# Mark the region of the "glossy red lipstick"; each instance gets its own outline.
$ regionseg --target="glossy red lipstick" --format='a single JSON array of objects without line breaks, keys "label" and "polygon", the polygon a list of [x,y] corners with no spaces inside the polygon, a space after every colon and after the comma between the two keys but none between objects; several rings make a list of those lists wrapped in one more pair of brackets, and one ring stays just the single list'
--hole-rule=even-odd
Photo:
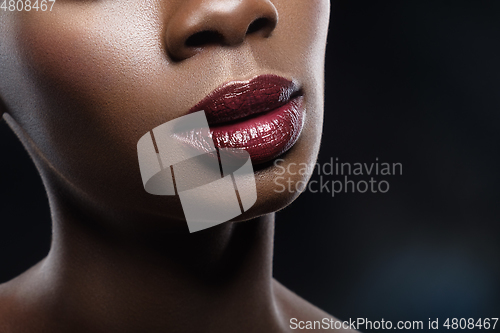
[{"label": "glossy red lipstick", "polygon": [[249,153],[254,164],[264,163],[276,158],[288,150],[294,145],[301,133],[304,122],[304,114],[303,97],[299,86],[293,81],[274,75],[262,75],[248,81],[235,81],[227,83],[216,89],[189,111],[190,113],[204,110],[210,127],[211,136],[216,147],[244,149]]}]

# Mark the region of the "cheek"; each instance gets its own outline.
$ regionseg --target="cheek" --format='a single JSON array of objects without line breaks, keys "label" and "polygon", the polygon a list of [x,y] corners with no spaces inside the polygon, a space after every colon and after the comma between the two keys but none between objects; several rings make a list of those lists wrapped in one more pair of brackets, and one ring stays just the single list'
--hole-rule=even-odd
[{"label": "cheek", "polygon": [[[26,14],[21,17],[19,40],[23,42],[20,46],[31,68],[45,84],[51,84],[74,98],[103,104],[120,101],[122,96],[133,93],[135,87],[144,87],[159,70],[153,66],[160,64],[162,59],[158,51],[158,27],[152,17],[132,15],[126,11],[118,12],[95,5],[78,11],[71,5],[62,4],[54,14]],[[144,73],[154,75],[146,79]]]},{"label": "cheek", "polygon": [[[115,155],[133,150],[139,137],[159,122],[152,114],[160,108],[158,98],[166,89],[162,85],[166,78],[164,65],[165,61],[159,43],[159,22],[154,8],[135,8],[125,2],[122,9],[107,7],[105,2],[91,2],[90,6],[64,2],[52,13],[26,13],[20,17],[18,42],[22,61],[36,82],[37,92],[36,97],[44,107],[33,112],[38,124],[43,124],[46,135],[39,141],[50,140],[45,144],[57,143],[62,163],[85,157],[100,163],[106,162],[104,158],[96,160],[98,156]],[[176,117],[175,106],[161,105],[164,112],[162,122]],[[142,6],[135,1],[135,6]]]},{"label": "cheek", "polygon": [[[110,203],[115,207],[147,206],[143,199],[151,206],[152,199],[144,195],[137,159],[136,146],[139,138],[156,125],[176,117],[174,104],[171,109],[162,104],[162,114],[158,115],[157,97],[169,88],[159,88],[166,79],[158,73],[165,73],[164,60],[158,40],[159,32],[154,19],[122,11],[117,17],[112,10],[93,13],[93,9],[83,10],[75,14],[62,4],[54,14],[22,15],[18,21],[18,46],[21,61],[34,82],[38,93],[30,99],[36,100],[40,108],[25,107],[27,112],[18,112],[16,119],[28,133],[49,163],[75,187],[99,201]],[[165,206],[165,198],[158,198],[158,206]],[[152,86],[152,81],[160,84]],[[164,117],[160,121],[154,117]]]},{"label": "cheek", "polygon": [[329,22],[330,4],[329,0],[274,0],[273,3],[277,9],[279,14],[279,21],[276,29],[273,33],[273,42],[257,44],[255,46],[258,50],[257,55],[263,55],[258,59],[262,62],[272,64],[274,68],[282,68],[286,71],[292,69],[303,69],[304,73],[310,72],[311,70],[315,73],[322,73],[324,69],[324,56]]},{"label": "cheek", "polygon": [[305,129],[302,134],[302,140],[311,145],[319,144],[317,139],[320,135],[323,116],[324,63],[330,11],[330,2],[326,0],[310,0],[306,1],[298,0],[275,0],[273,2],[278,10],[279,16],[279,23],[272,37],[273,43],[255,43],[254,49],[261,66],[280,70],[284,73],[294,72],[304,85],[306,92],[307,112]]},{"label": "cheek", "polygon": [[312,49],[324,49],[329,20],[330,10],[330,2],[327,0],[310,0],[306,1],[300,0],[281,0],[274,1],[279,13],[279,29],[288,32],[287,37],[292,44],[306,46]]}]

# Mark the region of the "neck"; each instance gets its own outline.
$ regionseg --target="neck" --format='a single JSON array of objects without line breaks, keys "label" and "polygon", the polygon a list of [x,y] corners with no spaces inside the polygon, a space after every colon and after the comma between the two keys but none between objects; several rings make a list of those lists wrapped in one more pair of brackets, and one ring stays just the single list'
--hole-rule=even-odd
[{"label": "neck", "polygon": [[[100,332],[119,332],[164,331],[200,332],[211,326],[218,332],[242,332],[246,329],[256,328],[248,322],[261,324],[263,331],[279,324],[273,290],[272,263],[274,215],[265,216],[248,222],[228,223],[193,234],[155,230],[139,232],[123,231],[119,221],[105,221],[99,220],[69,194],[44,179],[49,195],[53,221],[53,238],[50,254],[34,272],[36,287],[41,289],[40,304],[46,304],[46,300],[50,298],[50,306],[44,309],[46,318],[65,318],[57,324],[64,327],[61,331],[75,331],[74,323],[85,323],[85,331]],[[136,226],[148,225],[147,220],[136,220]]]},{"label": "neck", "polygon": [[62,203],[57,196],[49,195],[53,214],[54,231],[51,251],[39,269],[54,302],[53,312],[67,311],[77,318],[68,318],[68,322],[82,322],[89,323],[91,331],[123,332],[152,331],[161,327],[174,331],[195,332],[209,323],[219,328],[227,327],[229,331],[241,331],[241,327],[234,326],[255,314],[265,321],[267,316],[267,327],[274,321],[275,307],[272,285],[272,259],[274,216],[270,215],[252,221],[240,223],[228,223],[194,234],[167,233],[113,233],[92,227],[94,221],[86,221],[78,211]]}]

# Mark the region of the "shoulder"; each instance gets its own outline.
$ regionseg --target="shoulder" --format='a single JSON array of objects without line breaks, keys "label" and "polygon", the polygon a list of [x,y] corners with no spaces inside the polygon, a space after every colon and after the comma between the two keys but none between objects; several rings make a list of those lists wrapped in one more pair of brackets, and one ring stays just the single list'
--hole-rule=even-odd
[{"label": "shoulder", "polygon": [[0,284],[0,332],[10,333],[14,333],[13,325],[12,321],[15,316],[14,314],[16,311],[17,305],[11,283],[6,283],[4,284]]},{"label": "shoulder", "polygon": [[355,333],[359,331],[347,329],[334,329],[334,323],[341,321],[305,300],[275,280],[274,281],[274,286],[275,296],[285,324],[291,331],[302,330],[309,332],[336,332]]},{"label": "shoulder", "polygon": [[31,269],[12,280],[0,285],[0,333],[9,333],[42,332],[41,328],[42,326],[38,315],[39,311],[35,311],[36,307],[36,298],[33,296],[39,288],[30,283],[30,277]]}]

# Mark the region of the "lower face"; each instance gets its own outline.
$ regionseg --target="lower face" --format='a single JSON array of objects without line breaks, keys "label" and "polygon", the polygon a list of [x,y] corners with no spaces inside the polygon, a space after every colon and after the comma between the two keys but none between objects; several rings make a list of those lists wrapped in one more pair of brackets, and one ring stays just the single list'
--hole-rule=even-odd
[{"label": "lower face", "polygon": [[[308,174],[282,174],[289,166],[308,165],[310,170],[316,160],[322,130],[324,57],[330,5],[328,0],[271,0],[280,16],[276,28],[268,38],[248,35],[243,43],[234,46],[208,45],[194,55],[181,60],[172,60],[165,50],[165,30],[173,16],[182,5],[182,1],[98,1],[62,0],[56,2],[52,12],[0,13],[0,57],[7,60],[0,63],[0,96],[8,107],[8,111],[36,146],[41,157],[38,162],[56,172],[64,184],[79,196],[87,198],[98,207],[105,207],[123,216],[150,217],[159,221],[185,221],[179,201],[177,197],[153,196],[145,192],[137,158],[137,142],[145,133],[162,124],[186,115],[215,90],[236,82],[251,83],[267,77],[279,77],[294,83],[296,96],[281,105],[269,104],[264,113],[244,119],[211,124],[216,145],[240,146],[249,149],[254,165],[257,190],[257,203],[236,220],[241,221],[276,211],[286,206],[298,196],[297,184],[308,180]],[[263,138],[257,138],[251,148],[236,139],[224,144],[226,134],[273,122],[277,118],[281,118],[281,124],[265,133],[282,139],[262,143]],[[301,121],[293,123],[294,116]]]}]

